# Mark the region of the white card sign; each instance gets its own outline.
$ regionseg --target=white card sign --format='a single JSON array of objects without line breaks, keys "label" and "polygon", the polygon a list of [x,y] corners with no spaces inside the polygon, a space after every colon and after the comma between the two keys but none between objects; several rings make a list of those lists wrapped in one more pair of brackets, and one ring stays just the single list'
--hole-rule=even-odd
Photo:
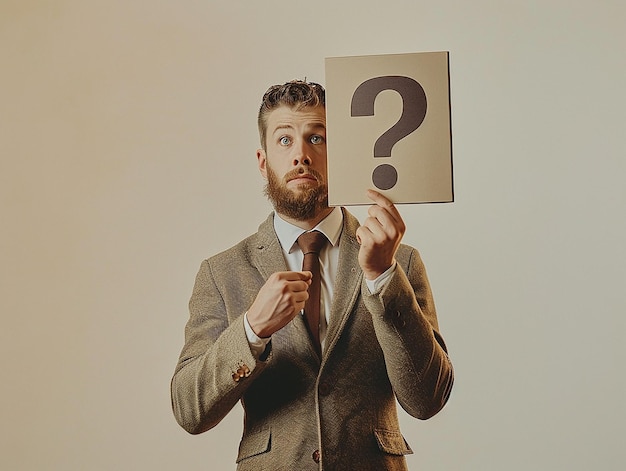
[{"label": "white card sign", "polygon": [[418,53],[325,58],[329,202],[331,206],[369,204],[373,203],[366,196],[366,189],[371,188],[381,192],[395,203],[419,203],[450,202],[454,201],[453,190],[449,75],[449,58],[447,52]]}]

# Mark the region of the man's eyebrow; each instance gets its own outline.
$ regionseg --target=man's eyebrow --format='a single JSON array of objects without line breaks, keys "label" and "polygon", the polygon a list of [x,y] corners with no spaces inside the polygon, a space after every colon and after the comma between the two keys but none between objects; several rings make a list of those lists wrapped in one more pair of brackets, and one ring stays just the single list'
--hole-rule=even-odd
[{"label": "man's eyebrow", "polygon": [[[273,129],[272,134],[274,134],[278,131],[285,130],[291,130],[295,129],[293,125],[287,124],[279,124]],[[308,126],[313,129],[326,129],[326,125],[322,122],[318,122],[320,123],[312,123]]]},{"label": "man's eyebrow", "polygon": [[280,124],[276,126],[272,132],[273,134],[280,130],[287,129],[294,129],[292,125],[286,124]]},{"label": "man's eyebrow", "polygon": [[320,130],[326,130],[326,126],[325,124],[320,122],[321,123],[311,123],[311,126],[310,124],[309,129],[317,131]]}]

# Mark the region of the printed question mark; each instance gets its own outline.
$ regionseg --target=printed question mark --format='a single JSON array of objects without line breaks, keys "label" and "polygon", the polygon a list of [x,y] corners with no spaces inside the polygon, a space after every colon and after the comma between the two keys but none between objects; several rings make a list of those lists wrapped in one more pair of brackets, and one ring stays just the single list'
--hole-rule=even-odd
[{"label": "printed question mark", "polygon": [[[373,116],[375,99],[379,93],[385,90],[394,90],[401,95],[403,102],[402,114],[397,123],[380,136],[374,144],[374,157],[390,157],[393,146],[399,141],[417,129],[422,123],[426,115],[427,105],[426,95],[422,86],[412,78],[404,76],[381,76],[367,80],[359,85],[353,95],[351,103],[351,116]],[[372,175],[372,180],[375,186],[382,190],[390,189],[397,183],[398,175],[396,170],[392,165],[382,164],[375,168]]]}]

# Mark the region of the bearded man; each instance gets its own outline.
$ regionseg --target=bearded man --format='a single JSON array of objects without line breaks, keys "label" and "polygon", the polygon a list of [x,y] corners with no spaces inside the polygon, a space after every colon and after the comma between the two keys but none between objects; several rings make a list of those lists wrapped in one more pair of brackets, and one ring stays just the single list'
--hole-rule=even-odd
[{"label": "bearded man", "polygon": [[256,154],[260,173],[267,181],[265,193],[275,209],[255,234],[201,263],[190,302],[190,315],[185,331],[185,341],[171,384],[173,412],[181,427],[194,435],[214,428],[239,401],[244,409],[244,428],[237,459],[237,470],[327,470],[407,470],[405,455],[413,452],[399,429],[396,402],[410,415],[425,420],[439,412],[448,400],[453,382],[453,370],[438,324],[431,289],[418,250],[401,243],[406,227],[395,205],[382,194],[368,189],[372,204],[362,225],[344,208],[328,206],[325,101],[325,91],[320,85],[300,80],[270,87],[263,97],[258,119],[261,147]]}]

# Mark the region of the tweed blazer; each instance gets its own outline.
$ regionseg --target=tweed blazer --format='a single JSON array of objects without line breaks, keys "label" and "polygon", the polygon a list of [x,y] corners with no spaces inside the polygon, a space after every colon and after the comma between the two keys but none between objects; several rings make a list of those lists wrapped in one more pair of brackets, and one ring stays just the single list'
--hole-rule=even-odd
[{"label": "tweed blazer", "polygon": [[237,459],[237,471],[277,471],[406,470],[405,454],[413,453],[399,429],[396,401],[413,417],[427,419],[437,413],[448,400],[453,381],[453,369],[442,337],[439,333],[434,303],[424,266],[417,250],[402,244],[395,255],[399,266],[381,293],[370,294],[358,263],[357,220],[343,208],[344,221],[340,242],[339,262],[324,353],[320,359],[308,335],[304,319],[299,314],[285,327],[273,335],[265,354],[258,360],[251,352],[244,329],[243,315],[251,305],[262,285],[272,273],[288,269],[274,229],[272,213],[260,226],[258,231],[235,246],[201,263],[189,305],[190,315],[185,331],[185,342],[171,382],[172,406],[177,422],[191,434],[201,433],[215,427],[239,401],[244,409],[244,428]]}]

